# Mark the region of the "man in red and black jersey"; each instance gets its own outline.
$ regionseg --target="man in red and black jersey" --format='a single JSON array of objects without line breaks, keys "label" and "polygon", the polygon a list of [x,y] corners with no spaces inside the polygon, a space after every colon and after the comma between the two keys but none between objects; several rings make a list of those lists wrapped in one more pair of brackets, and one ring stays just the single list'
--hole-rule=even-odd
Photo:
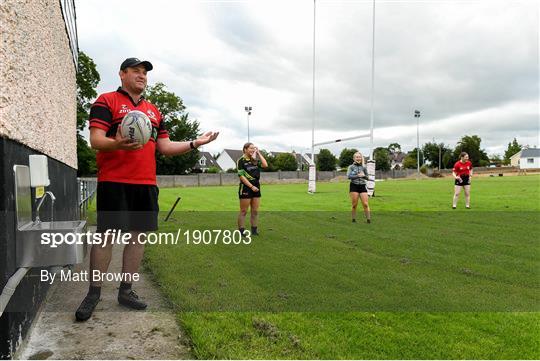
[{"label": "man in red and black jersey", "polygon": [[460,155],[460,160],[456,162],[453,168],[453,174],[455,181],[455,188],[452,207],[454,209],[456,209],[457,204],[462,187],[465,193],[466,207],[468,209],[470,209],[470,184],[473,171],[473,167],[466,152],[462,152]]},{"label": "man in red and black jersey", "polygon": [[[169,139],[160,111],[142,96],[147,84],[147,72],[153,69],[152,63],[134,58],[128,58],[121,64],[119,74],[122,85],[115,91],[100,95],[91,108],[89,120],[91,146],[97,150],[98,181],[97,194],[97,233],[103,233],[107,230],[120,230],[131,233],[131,243],[124,247],[122,274],[125,278],[131,280],[138,271],[144,251],[144,245],[137,242],[138,233],[157,230],[158,195],[155,154],[156,150],[165,155],[176,155],[184,153],[215,140],[219,133],[209,132],[191,142],[174,142]],[[92,277],[88,293],[76,313],[76,320],[83,321],[90,318],[95,307],[99,301],[102,281],[93,278],[94,271],[101,274],[107,271],[111,259],[112,243],[105,239],[103,245],[92,245],[90,260],[90,273]],[[143,111],[152,121],[153,131],[150,140],[144,145],[131,141],[127,138],[122,137],[119,126],[124,116],[132,110]],[[118,300],[120,304],[136,309],[145,309],[147,305],[131,290],[131,281],[125,281],[120,284]]]}]

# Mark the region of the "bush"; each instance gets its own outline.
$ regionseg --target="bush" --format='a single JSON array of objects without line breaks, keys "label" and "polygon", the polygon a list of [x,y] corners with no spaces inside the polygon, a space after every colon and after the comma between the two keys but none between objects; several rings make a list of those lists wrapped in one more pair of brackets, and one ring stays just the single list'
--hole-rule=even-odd
[{"label": "bush", "polygon": [[354,148],[352,149],[344,148],[341,152],[339,157],[338,164],[341,168],[343,168],[347,169],[348,166],[353,163],[353,156],[358,150]]},{"label": "bush", "polygon": [[316,163],[317,169],[321,171],[332,171],[336,170],[336,166],[337,160],[335,156],[327,149],[321,149]]},{"label": "bush", "polygon": [[226,170],[226,173],[237,173],[237,170],[233,168],[230,168]]},{"label": "bush", "polygon": [[298,166],[296,159],[294,155],[290,153],[282,153],[275,157],[274,163],[276,167],[278,170],[287,171],[296,171]]},{"label": "bush", "polygon": [[420,172],[425,175],[427,174],[427,169],[428,171],[427,165],[424,165],[420,167]]},{"label": "bush", "polygon": [[208,168],[207,173],[219,173],[220,171],[220,169],[214,166],[212,166]]}]

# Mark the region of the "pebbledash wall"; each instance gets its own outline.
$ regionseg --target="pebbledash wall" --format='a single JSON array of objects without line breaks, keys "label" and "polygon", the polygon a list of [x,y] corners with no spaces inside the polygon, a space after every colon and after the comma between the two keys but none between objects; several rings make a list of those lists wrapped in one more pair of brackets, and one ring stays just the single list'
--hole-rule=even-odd
[{"label": "pebbledash wall", "polygon": [[[50,185],[47,189],[53,192],[57,199],[55,205],[55,219],[73,219],[78,216],[78,195],[76,175],[77,160],[76,155],[76,87],[77,41],[74,0],[1,0],[0,5],[0,23],[2,34],[0,47],[0,292],[16,270],[15,261],[16,243],[15,238],[14,195],[13,164],[29,165],[28,156],[32,154],[43,154],[48,157]],[[46,284],[40,282],[38,269],[32,269],[18,286],[6,310],[0,319],[0,359],[10,359],[24,339],[48,291]],[[23,304],[24,312],[9,312],[14,304],[19,310]],[[41,218],[47,221],[49,212],[41,212]],[[44,204],[45,211],[51,204]]]}]

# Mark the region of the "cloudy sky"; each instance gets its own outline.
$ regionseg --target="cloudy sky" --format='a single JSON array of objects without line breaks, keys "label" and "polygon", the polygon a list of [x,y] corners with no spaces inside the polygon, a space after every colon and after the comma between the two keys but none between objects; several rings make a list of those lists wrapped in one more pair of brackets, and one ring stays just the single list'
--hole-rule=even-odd
[{"label": "cloudy sky", "polygon": [[[225,148],[239,149],[247,139],[246,104],[253,107],[250,123],[251,140],[262,149],[301,152],[310,148],[312,122],[313,0],[185,1],[160,0],[146,1],[76,0],[79,48],[95,60],[102,79],[97,92],[113,91],[119,84],[118,67],[125,58],[134,56],[152,61],[155,69],[149,73],[149,85],[160,81],[183,99],[191,118],[199,120],[203,131],[218,130],[221,136],[204,150],[215,153]],[[515,136],[521,144],[539,145],[539,1],[461,1],[376,1],[375,16],[374,147],[398,141],[406,151],[416,146],[416,122],[412,112],[420,109],[420,144],[434,140],[454,147],[461,136],[476,134],[482,138],[482,146],[490,153],[503,154],[508,142]],[[371,95],[372,1],[316,1],[315,143],[369,133]],[[346,146],[369,152],[369,137],[326,146],[336,152]]]}]

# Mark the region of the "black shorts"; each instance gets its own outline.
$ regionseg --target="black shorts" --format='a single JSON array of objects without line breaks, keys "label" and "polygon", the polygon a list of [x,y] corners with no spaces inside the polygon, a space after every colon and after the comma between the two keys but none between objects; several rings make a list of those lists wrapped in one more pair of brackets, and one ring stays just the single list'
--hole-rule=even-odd
[{"label": "black shorts", "polygon": [[102,233],[108,229],[127,231],[135,231],[144,232],[157,230],[159,209],[158,200],[159,190],[157,186],[153,185],[130,184],[111,182],[99,182],[97,188],[97,232]]},{"label": "black shorts", "polygon": [[466,186],[471,184],[470,181],[470,177],[467,175],[462,175],[461,178],[462,182],[458,182],[460,181],[457,179],[455,179],[455,185],[458,186]]},{"label": "black shorts", "polygon": [[349,192],[363,193],[367,193],[367,189],[365,184],[360,184],[360,185],[352,183],[350,183]]},{"label": "black shorts", "polygon": [[261,196],[260,187],[260,183],[257,181],[253,180],[249,182],[258,188],[259,188],[259,191],[255,192],[244,184],[240,182],[238,194],[239,195],[239,199],[243,199],[260,198]]}]

